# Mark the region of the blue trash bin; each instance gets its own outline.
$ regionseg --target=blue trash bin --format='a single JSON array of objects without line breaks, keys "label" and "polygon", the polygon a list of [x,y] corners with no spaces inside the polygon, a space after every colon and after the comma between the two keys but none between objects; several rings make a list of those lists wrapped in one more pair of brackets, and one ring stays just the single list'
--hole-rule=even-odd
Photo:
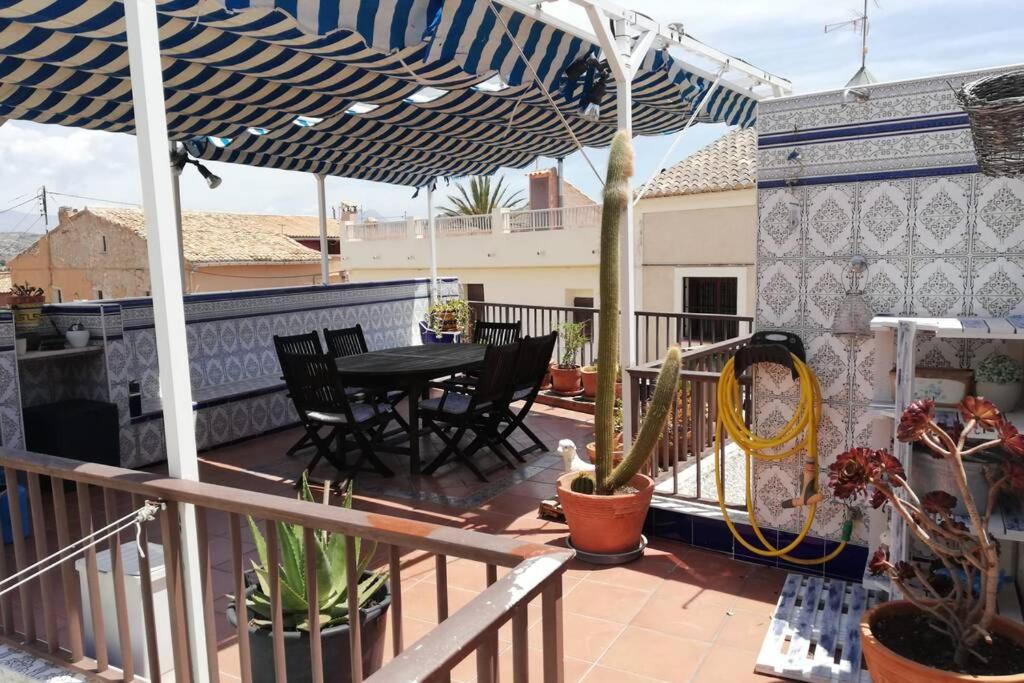
[{"label": "blue trash bin", "polygon": [[[13,543],[12,527],[9,501],[8,490],[4,490],[0,495],[0,528],[2,531],[3,542],[5,545]],[[17,495],[21,518],[22,536],[27,538],[31,531],[29,506],[27,492],[24,486],[17,484]]]}]

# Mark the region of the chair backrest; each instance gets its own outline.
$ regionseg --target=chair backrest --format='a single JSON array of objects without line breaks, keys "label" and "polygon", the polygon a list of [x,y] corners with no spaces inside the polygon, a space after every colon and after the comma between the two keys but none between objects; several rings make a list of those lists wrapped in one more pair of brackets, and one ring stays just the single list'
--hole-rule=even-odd
[{"label": "chair backrest", "polygon": [[521,321],[509,322],[486,322],[480,321],[475,324],[473,340],[475,343],[495,345],[509,344],[521,340]]},{"label": "chair backrest", "polygon": [[547,372],[553,350],[557,341],[558,331],[553,331],[547,335],[536,337],[526,337],[521,343],[521,348],[517,363],[516,372],[513,382],[516,390],[529,388],[540,387]]},{"label": "chair backrest", "polygon": [[301,412],[319,411],[344,414],[351,418],[351,413],[335,363],[335,359],[328,354],[319,353],[315,354],[289,354],[282,357],[282,368],[288,391],[297,409]]},{"label": "chair backrest", "polygon": [[286,356],[301,355],[317,355],[323,352],[318,332],[312,331],[307,333],[287,336],[274,335],[273,339],[277,356],[283,372]]},{"label": "chair backrest", "polygon": [[361,325],[357,323],[355,326],[332,330],[324,328],[323,332],[328,354],[338,358],[367,353],[368,349]]},{"label": "chair backrest", "polygon": [[520,342],[501,345],[487,345],[483,362],[473,395],[473,404],[508,402],[513,390],[513,381],[515,376],[517,359],[520,352]]}]

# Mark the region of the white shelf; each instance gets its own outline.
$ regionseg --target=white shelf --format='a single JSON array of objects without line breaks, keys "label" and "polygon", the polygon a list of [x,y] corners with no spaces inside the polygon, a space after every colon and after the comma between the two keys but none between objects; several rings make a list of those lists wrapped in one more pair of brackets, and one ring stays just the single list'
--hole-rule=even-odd
[{"label": "white shelf", "polygon": [[79,356],[86,356],[98,354],[103,352],[103,346],[88,346],[81,348],[74,348],[34,351],[28,352],[17,356],[18,362],[28,362],[46,360],[64,359]]},{"label": "white shelf", "polygon": [[870,326],[872,330],[895,329],[901,321],[913,322],[919,331],[933,332],[937,337],[956,338],[1019,340],[1024,341],[1024,315],[1015,315],[1003,318],[964,317],[960,318],[931,318],[904,316],[877,316],[871,320]]}]

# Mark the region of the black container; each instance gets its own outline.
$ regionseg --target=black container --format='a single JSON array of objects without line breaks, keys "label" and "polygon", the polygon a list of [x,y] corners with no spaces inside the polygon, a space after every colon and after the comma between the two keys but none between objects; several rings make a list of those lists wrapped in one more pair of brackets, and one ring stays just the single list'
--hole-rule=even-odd
[{"label": "black container", "polygon": [[59,402],[28,407],[23,411],[27,450],[77,460],[115,466],[120,466],[119,418],[116,405],[112,403],[81,399],[73,399]]}]

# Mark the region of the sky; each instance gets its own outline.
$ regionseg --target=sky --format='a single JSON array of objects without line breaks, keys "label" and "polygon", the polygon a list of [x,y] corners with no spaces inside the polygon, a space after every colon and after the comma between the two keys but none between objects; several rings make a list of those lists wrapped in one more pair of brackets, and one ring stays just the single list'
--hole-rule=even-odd
[{"label": "sky", "polygon": [[[824,25],[853,19],[861,10],[860,0],[618,0],[623,4],[665,23],[682,22],[687,32],[712,46],[791,80],[797,94],[842,87],[860,64],[859,35],[849,28],[825,34]],[[1024,62],[1024,0],[871,0],[868,67],[881,82]],[[140,202],[135,141],[132,136],[10,121],[0,127],[0,229],[42,230],[42,221],[31,213],[31,204],[8,212],[1,212],[44,185],[51,191],[91,198],[51,197],[51,206],[101,204],[96,199],[130,203]],[[184,209],[279,214],[316,214],[316,184],[310,174],[210,163],[224,184],[210,191],[192,167],[182,177],[182,204]],[[327,199],[333,205],[343,201],[355,203],[382,218],[426,214],[425,194],[413,199],[413,189],[350,179],[327,178]],[[669,143],[663,136],[636,139],[637,186],[655,172]],[[670,166],[726,132],[722,125],[702,125],[689,130],[665,165]],[[566,178],[596,199],[600,184],[578,151],[565,160]],[[553,160],[541,158],[527,169],[503,169],[510,185],[525,188],[525,171],[553,166]],[[603,169],[607,157],[603,150],[586,150],[598,169]],[[445,205],[443,186],[437,204]]]}]

